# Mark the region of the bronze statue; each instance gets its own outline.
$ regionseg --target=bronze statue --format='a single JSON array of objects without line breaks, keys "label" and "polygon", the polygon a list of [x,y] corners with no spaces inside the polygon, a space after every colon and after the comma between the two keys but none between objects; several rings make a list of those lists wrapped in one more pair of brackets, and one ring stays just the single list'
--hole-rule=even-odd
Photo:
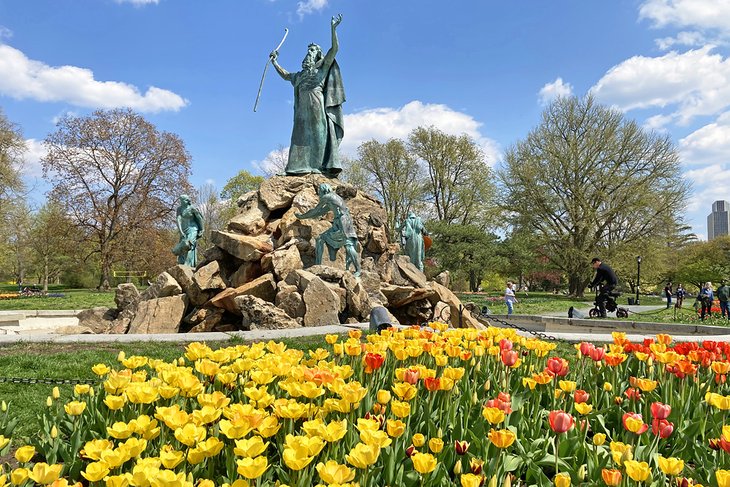
[{"label": "bronze statue", "polygon": [[407,217],[400,226],[401,241],[405,252],[409,257],[412,263],[420,270],[424,271],[425,249],[424,236],[428,235],[421,218],[410,212]]},{"label": "bronze statue", "polygon": [[342,170],[338,155],[338,149],[344,133],[342,107],[345,97],[339,66],[334,58],[339,48],[336,29],[342,20],[342,14],[331,19],[332,46],[324,56],[319,45],[310,44],[306,55],[302,63],[302,71],[290,73],[277,64],[278,51],[274,51],[269,55],[273,65],[282,78],[291,82],[294,87],[294,122],[286,171],[286,175],[299,175],[313,173],[321,173],[329,177],[336,177]]},{"label": "bronze statue", "polygon": [[197,267],[197,240],[202,237],[204,229],[204,220],[199,210],[193,206],[189,195],[180,195],[179,200],[180,204],[176,211],[177,219],[177,226],[180,234],[179,241],[172,250],[173,254],[177,255],[179,264],[183,264],[193,267]]},{"label": "bronze statue", "polygon": [[346,253],[345,267],[348,271],[351,264],[355,269],[354,276],[359,277],[361,273],[360,257],[356,250],[357,238],[353,221],[347,206],[341,197],[334,192],[329,184],[323,183],[318,187],[319,204],[303,214],[295,214],[295,218],[302,219],[321,217],[332,211],[334,215],[333,226],[316,238],[316,264],[321,265],[325,245],[327,246],[330,260],[335,261],[338,248],[345,247]]}]

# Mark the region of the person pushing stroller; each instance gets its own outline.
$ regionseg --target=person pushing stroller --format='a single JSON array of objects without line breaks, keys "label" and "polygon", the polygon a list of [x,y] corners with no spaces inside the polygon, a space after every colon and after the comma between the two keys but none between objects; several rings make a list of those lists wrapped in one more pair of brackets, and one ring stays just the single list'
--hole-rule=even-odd
[{"label": "person pushing stroller", "polygon": [[611,293],[614,291],[618,284],[617,276],[611,267],[603,263],[597,256],[591,260],[592,267],[596,270],[596,274],[589,287],[593,288],[597,286],[600,286],[598,295],[596,301],[600,311],[600,317],[607,317],[606,304],[610,298]]}]

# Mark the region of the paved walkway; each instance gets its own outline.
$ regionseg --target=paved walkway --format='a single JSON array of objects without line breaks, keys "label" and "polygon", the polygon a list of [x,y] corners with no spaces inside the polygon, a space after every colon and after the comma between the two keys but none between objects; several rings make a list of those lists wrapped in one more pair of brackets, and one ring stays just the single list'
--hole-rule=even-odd
[{"label": "paved walkway", "polygon": [[[645,313],[665,309],[667,305],[653,305],[649,306],[641,305],[619,305],[619,307],[626,309],[633,313]],[[547,312],[542,314],[545,316],[568,317],[568,307],[566,307],[565,311]],[[580,313],[586,316],[593,307],[580,308],[576,308]],[[609,316],[614,315],[614,313],[609,313]]]}]

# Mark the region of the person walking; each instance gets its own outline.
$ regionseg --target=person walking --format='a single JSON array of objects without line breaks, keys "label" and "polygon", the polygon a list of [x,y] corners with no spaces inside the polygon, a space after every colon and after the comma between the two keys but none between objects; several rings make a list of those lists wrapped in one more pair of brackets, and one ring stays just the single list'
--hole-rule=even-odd
[{"label": "person walking", "polygon": [[508,316],[513,314],[513,305],[518,302],[513,289],[513,283],[510,281],[508,281],[505,291],[504,299],[508,309]]},{"label": "person walking", "polygon": [[683,304],[683,300],[686,295],[686,291],[681,283],[679,283],[676,290],[676,300],[675,307],[681,309]]},{"label": "person walking", "polygon": [[730,287],[723,279],[720,286],[717,290],[717,298],[719,299],[721,314],[722,318],[730,319],[730,310],[729,306],[730,296]]},{"label": "person walking", "polygon": [[670,309],[672,302],[672,294],[673,294],[671,281],[670,281],[665,285],[664,292],[666,296],[666,309]]},{"label": "person walking", "polygon": [[711,282],[706,282],[700,291],[698,297],[701,303],[701,320],[705,321],[704,320],[706,315],[711,318],[711,309],[714,298],[713,290]]}]

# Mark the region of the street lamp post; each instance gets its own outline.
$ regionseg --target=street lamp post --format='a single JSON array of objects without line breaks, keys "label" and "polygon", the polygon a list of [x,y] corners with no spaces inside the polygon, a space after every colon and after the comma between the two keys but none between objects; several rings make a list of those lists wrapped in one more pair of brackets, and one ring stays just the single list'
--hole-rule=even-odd
[{"label": "street lamp post", "polygon": [[641,260],[642,260],[641,256],[637,256],[637,273],[636,290],[636,294],[635,305],[639,305],[639,296],[640,276],[640,272]]}]

